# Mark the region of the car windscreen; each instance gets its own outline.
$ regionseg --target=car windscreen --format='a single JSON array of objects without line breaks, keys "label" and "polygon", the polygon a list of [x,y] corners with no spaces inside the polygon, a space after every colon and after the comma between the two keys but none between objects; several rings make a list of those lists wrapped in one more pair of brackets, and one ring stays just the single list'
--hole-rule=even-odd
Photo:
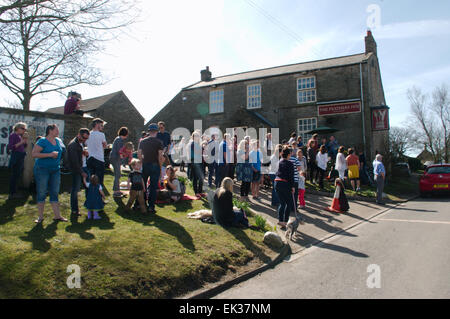
[{"label": "car windscreen", "polygon": [[432,167],[428,169],[427,173],[430,174],[450,174],[450,166],[443,166],[441,167]]}]

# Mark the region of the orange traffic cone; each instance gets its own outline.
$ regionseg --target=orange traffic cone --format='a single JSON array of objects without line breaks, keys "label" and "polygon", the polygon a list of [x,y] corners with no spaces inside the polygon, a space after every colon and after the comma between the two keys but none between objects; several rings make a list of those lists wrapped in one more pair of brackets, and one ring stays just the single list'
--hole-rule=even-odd
[{"label": "orange traffic cone", "polygon": [[340,206],[339,197],[340,190],[340,186],[337,186],[333,198],[331,206],[326,208],[326,210],[331,212],[342,213]]}]

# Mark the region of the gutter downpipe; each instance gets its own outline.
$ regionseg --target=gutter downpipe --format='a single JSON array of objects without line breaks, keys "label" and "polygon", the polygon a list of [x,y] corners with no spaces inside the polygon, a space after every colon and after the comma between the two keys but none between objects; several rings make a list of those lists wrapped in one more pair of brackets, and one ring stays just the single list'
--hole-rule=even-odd
[{"label": "gutter downpipe", "polygon": [[361,94],[362,112],[362,121],[363,137],[364,153],[366,153],[366,140],[365,121],[365,108],[364,101],[363,88],[362,69],[362,63],[360,63],[360,88]]}]

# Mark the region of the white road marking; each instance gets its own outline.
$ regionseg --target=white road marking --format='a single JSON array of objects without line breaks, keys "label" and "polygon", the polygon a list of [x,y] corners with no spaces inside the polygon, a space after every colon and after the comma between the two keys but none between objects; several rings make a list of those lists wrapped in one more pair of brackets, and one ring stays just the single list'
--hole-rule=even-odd
[{"label": "white road marking", "polygon": [[435,221],[417,220],[411,220],[393,219],[379,219],[377,220],[384,221],[390,221],[403,222],[418,223],[422,223],[439,224],[446,224],[450,225],[450,222],[448,221]]}]

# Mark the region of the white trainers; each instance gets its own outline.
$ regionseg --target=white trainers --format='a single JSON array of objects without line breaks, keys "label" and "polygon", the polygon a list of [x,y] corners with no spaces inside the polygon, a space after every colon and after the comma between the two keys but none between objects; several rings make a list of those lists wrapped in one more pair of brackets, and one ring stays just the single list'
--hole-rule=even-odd
[{"label": "white trainers", "polygon": [[92,212],[90,211],[88,211],[88,217],[86,218],[91,219],[92,219]]},{"label": "white trainers", "polygon": [[94,211],[94,215],[93,219],[95,220],[99,220],[102,218],[99,216],[97,211]]}]

